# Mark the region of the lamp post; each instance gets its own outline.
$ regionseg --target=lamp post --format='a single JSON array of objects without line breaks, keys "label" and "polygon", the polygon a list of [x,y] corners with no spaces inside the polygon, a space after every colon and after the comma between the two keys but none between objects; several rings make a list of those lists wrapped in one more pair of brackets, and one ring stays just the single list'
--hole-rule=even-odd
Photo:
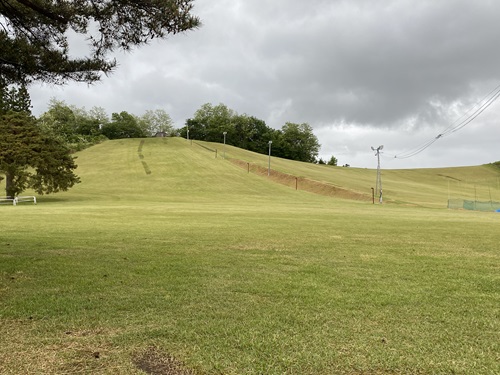
[{"label": "lamp post", "polygon": [[269,141],[269,150],[268,165],[268,176],[270,176],[270,165],[271,149],[272,141]]},{"label": "lamp post", "polygon": [[188,142],[189,140],[189,129],[188,124],[186,124],[187,134],[187,138],[186,138]]},{"label": "lamp post", "polygon": [[223,132],[224,140],[224,146],[223,155],[223,159],[225,159],[225,152],[226,142],[226,138],[227,132]]},{"label": "lamp post", "polygon": [[375,155],[376,155],[378,160],[377,171],[376,189],[376,193],[379,194],[379,202],[381,205],[383,200],[382,195],[382,182],[381,178],[380,157],[380,152],[383,148],[384,146],[382,145],[377,148],[371,147],[372,150],[376,152]]}]

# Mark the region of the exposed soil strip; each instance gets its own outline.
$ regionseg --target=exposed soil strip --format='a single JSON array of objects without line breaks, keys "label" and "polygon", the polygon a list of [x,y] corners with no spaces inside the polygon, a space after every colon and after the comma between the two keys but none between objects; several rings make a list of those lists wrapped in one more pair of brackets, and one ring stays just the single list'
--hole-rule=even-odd
[{"label": "exposed soil strip", "polygon": [[273,170],[270,171],[270,176],[267,176],[268,172],[267,168],[263,167],[237,159],[228,159],[234,164],[250,171],[255,174],[269,178],[273,181],[290,187],[299,190],[307,191],[313,193],[322,195],[354,200],[367,201],[371,201],[371,196],[367,194],[364,194],[341,188],[330,184],[308,179],[303,177],[299,177]]}]

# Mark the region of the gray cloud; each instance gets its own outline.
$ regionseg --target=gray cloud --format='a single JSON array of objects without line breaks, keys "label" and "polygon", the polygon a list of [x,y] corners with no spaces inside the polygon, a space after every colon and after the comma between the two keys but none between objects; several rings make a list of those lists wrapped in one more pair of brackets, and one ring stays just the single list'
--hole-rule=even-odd
[{"label": "gray cloud", "polygon": [[[103,106],[109,113],[125,110],[139,115],[148,109],[162,108],[168,111],[179,127],[204,103],[223,103],[240,113],[247,113],[263,119],[272,127],[279,128],[287,121],[307,122],[313,126],[323,146],[321,155],[344,154],[347,164],[372,167],[373,161],[369,146],[390,141],[386,148],[400,151],[405,146],[411,148],[439,133],[499,83],[500,50],[495,46],[500,27],[496,18],[500,11],[500,2],[455,0],[429,1],[391,0],[384,1],[272,0],[197,0],[194,11],[201,16],[203,24],[201,28],[117,57],[120,64],[116,72],[94,86],[71,84],[63,88],[34,86],[32,93],[36,113],[43,112],[51,96],[78,106]],[[495,145],[485,148],[494,140],[498,143],[500,136],[495,117],[484,114],[465,129],[475,135],[480,129],[489,135],[463,138],[466,144],[475,143],[474,152],[457,154],[457,147],[448,138],[438,141],[440,145],[404,162],[412,166],[479,164],[500,159]],[[488,112],[500,112],[494,104]],[[447,145],[449,152],[439,151]]]}]

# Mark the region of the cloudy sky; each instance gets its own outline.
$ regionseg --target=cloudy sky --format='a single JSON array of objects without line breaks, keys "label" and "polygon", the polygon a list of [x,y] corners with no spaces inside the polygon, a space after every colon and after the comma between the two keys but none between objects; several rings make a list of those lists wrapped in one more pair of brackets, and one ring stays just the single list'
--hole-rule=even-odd
[{"label": "cloudy sky", "polygon": [[[484,0],[195,0],[194,13],[204,22],[201,28],[160,41],[126,54],[117,54],[119,65],[115,73],[92,86],[72,83],[62,87],[42,85],[33,86],[31,91],[35,114],[44,113],[51,98],[63,100],[68,104],[89,109],[95,106],[103,107],[108,113],[124,111],[139,115],[150,109],[165,109],[179,128],[205,103],[223,103],[240,114],[245,113],[265,120],[269,127],[280,128],[287,122],[310,123],[322,146],[320,156],[326,159],[335,154],[341,164],[349,164],[353,167],[376,168],[377,159],[370,147],[384,145],[381,168],[408,168],[477,165],[500,160],[500,100],[494,102],[466,126],[460,127],[500,86],[500,51],[498,44],[500,33],[500,1]],[[409,158],[401,157],[435,139],[430,147]],[[82,48],[78,41],[74,50]]]}]

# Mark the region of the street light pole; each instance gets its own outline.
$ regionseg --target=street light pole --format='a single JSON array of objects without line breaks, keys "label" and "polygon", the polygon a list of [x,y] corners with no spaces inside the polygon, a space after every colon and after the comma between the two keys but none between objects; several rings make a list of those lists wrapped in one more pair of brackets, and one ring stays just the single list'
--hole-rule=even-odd
[{"label": "street light pole", "polygon": [[224,140],[224,148],[223,155],[223,159],[225,159],[225,152],[226,142],[226,138],[227,132],[223,132]]},{"label": "street light pole", "polygon": [[271,149],[272,141],[269,141],[269,151],[268,166],[268,176],[270,176],[270,167]]},{"label": "street light pole", "polygon": [[375,150],[375,156],[376,154],[378,160],[377,171],[376,189],[376,193],[379,194],[379,202],[381,205],[383,201],[382,186],[381,174],[380,159],[380,152],[383,148],[384,146],[382,145],[377,148],[371,147],[374,152]]}]

